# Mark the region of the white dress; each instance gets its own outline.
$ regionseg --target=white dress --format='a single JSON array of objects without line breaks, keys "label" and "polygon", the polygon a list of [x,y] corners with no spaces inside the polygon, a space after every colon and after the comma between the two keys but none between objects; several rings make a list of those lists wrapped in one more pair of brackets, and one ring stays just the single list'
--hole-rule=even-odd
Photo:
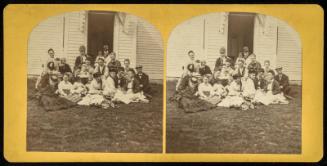
[{"label": "white dress", "polygon": [[114,97],[115,94],[117,90],[115,86],[115,83],[113,78],[109,76],[103,81],[103,87],[104,85],[103,91],[103,95],[108,96]]},{"label": "white dress", "polygon": [[82,98],[82,100],[78,102],[78,105],[96,105],[100,106],[105,100],[105,99],[102,94],[103,84],[98,82],[97,82],[94,78],[88,86],[89,90],[87,95],[86,96]]},{"label": "white dress", "polygon": [[80,82],[75,82],[72,87],[72,93],[75,94],[85,95],[87,93],[87,89],[85,85]]},{"label": "white dress", "polygon": [[65,81],[61,81],[58,85],[58,91],[61,96],[66,96],[70,94],[71,94],[73,88],[72,84],[68,81],[67,82]]},{"label": "white dress", "polygon": [[252,100],[255,96],[256,92],[255,86],[253,80],[249,78],[248,78],[244,81],[243,86],[243,97],[245,97]]},{"label": "white dress", "polygon": [[263,105],[278,104],[288,104],[289,102],[285,97],[282,92],[274,95],[272,92],[272,88],[273,84],[271,83],[270,82],[267,86],[267,92],[263,92],[262,90],[258,90],[256,93],[254,101],[260,103],[265,104]]},{"label": "white dress", "polygon": [[230,85],[227,87],[228,91],[228,95],[224,99],[223,98],[221,102],[217,104],[217,106],[224,107],[239,107],[245,102],[242,96],[241,85],[236,83],[235,81],[232,81]]},{"label": "white dress", "polygon": [[133,81],[131,81],[127,83],[127,91],[123,91],[119,89],[117,90],[113,99],[111,100],[115,101],[119,101],[125,103],[123,104],[128,104],[132,102],[142,102],[147,103],[149,102],[143,94],[142,92],[134,93],[133,90]]}]

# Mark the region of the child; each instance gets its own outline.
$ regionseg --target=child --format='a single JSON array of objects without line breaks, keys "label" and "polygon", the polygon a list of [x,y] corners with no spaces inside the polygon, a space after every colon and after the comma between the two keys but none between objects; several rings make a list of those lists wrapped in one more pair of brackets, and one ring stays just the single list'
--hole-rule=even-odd
[{"label": "child", "polygon": [[69,77],[68,73],[66,73],[63,75],[63,79],[58,85],[58,91],[60,96],[65,97],[71,94],[72,90],[72,85],[69,81]]},{"label": "child", "polygon": [[244,81],[243,86],[243,97],[247,100],[252,101],[254,98],[256,91],[254,82],[255,80],[256,75],[254,70],[250,70],[248,76],[248,78]]},{"label": "child", "polygon": [[116,75],[117,71],[116,68],[111,67],[110,69],[109,67],[109,75],[104,81],[104,89],[103,94],[108,97],[113,98],[115,94],[117,89],[116,90],[117,86],[117,73]]},{"label": "child", "polygon": [[203,82],[199,84],[198,88],[198,92],[199,96],[201,99],[205,100],[212,97],[214,95],[213,92],[213,88],[211,84],[210,85],[209,80],[207,76],[203,76],[203,78],[202,76]]}]

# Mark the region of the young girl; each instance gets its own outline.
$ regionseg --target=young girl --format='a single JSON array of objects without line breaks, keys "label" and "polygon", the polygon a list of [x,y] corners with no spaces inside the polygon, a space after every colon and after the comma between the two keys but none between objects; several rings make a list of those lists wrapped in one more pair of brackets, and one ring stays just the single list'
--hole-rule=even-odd
[{"label": "young girl", "polygon": [[243,86],[243,96],[246,100],[251,101],[254,99],[256,91],[255,87],[255,83],[254,83],[256,75],[255,72],[256,71],[250,70],[248,76],[248,78],[244,81]]},{"label": "young girl", "polygon": [[117,70],[114,68],[110,68],[109,71],[109,75],[104,81],[104,85],[103,94],[108,97],[113,98],[117,90],[116,88],[117,73],[116,75]]},{"label": "young girl", "polygon": [[73,86],[72,85],[69,81],[69,77],[68,73],[64,73],[63,78],[63,79],[58,85],[58,91],[60,96],[65,97],[71,94]]}]

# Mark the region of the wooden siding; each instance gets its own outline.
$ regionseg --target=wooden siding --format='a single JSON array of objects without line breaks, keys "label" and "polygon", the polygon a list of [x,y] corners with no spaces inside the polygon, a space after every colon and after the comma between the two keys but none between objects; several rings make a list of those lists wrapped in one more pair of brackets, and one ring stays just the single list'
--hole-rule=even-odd
[{"label": "wooden siding", "polygon": [[260,62],[263,67],[264,60],[270,60],[271,67],[274,68],[276,64],[276,56],[277,52],[276,48],[277,44],[277,24],[276,19],[270,16],[264,16],[265,22],[264,26],[260,25],[259,22],[259,18],[257,14],[255,18],[254,33],[254,39],[253,52],[256,56],[256,59]]},{"label": "wooden siding", "polygon": [[195,17],[175,27],[171,33],[168,41],[167,52],[167,76],[172,77],[179,77],[182,72],[182,67],[189,59],[187,54],[189,50],[193,50],[195,53],[195,58],[203,58],[203,51],[204,53],[203,44],[203,38],[204,30],[203,32],[204,24],[204,17]]},{"label": "wooden siding", "polygon": [[186,21],[179,25],[172,31],[168,41],[167,54],[167,77],[180,77],[182,70],[181,66],[183,66],[188,59],[187,51],[192,50],[195,52],[195,59],[205,59],[212,70],[213,70],[215,62],[219,55],[219,49],[223,47],[227,48],[228,22],[228,20],[223,18],[226,13],[212,13],[207,15],[196,17]]},{"label": "wooden siding", "polygon": [[76,58],[79,54],[79,48],[82,44],[86,46],[86,38],[87,34],[86,33],[86,29],[83,31],[81,28],[83,23],[85,25],[84,27],[85,29],[87,27],[85,18],[86,14],[86,11],[80,11],[76,12],[70,12],[65,14],[65,32],[64,47],[64,51],[67,62],[71,67],[72,68],[74,67],[74,63]]},{"label": "wooden siding", "polygon": [[129,58],[131,62],[131,67],[135,67],[136,61],[136,39],[137,21],[137,17],[127,14],[126,17],[125,25],[122,25],[117,18],[119,16],[116,16],[115,21],[114,34],[114,51],[115,51],[117,55],[117,59],[121,61],[122,65],[124,60],[124,59]]},{"label": "wooden siding", "polygon": [[150,79],[163,79],[163,68],[164,60],[163,62],[164,57],[163,52],[164,52],[163,47],[163,43],[160,32],[152,25],[146,21],[140,18],[138,19],[137,30],[137,37],[136,42],[137,40],[136,55],[136,65],[142,65],[143,67],[143,71],[149,75]]},{"label": "wooden siding", "polygon": [[59,57],[63,56],[63,20],[64,16],[62,15],[58,15],[60,16],[56,16],[50,17],[42,22],[36,26],[30,34],[29,38],[28,47],[28,74],[33,74],[31,75],[40,74],[42,70],[42,64],[44,64],[48,58],[49,56],[47,52],[49,48],[53,48],[55,52],[55,57]]},{"label": "wooden siding", "polygon": [[283,67],[283,69],[284,73],[288,75],[290,79],[291,80],[298,81],[302,80],[302,54],[301,43],[300,38],[297,32],[285,22],[280,20],[279,22],[278,20],[278,35],[277,56],[277,64]]}]

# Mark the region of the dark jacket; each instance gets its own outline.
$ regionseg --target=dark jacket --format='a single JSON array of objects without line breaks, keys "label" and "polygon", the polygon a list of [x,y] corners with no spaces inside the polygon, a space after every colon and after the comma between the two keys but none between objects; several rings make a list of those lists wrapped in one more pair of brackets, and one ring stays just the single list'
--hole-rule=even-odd
[{"label": "dark jacket", "polygon": [[150,90],[149,76],[146,74],[142,72],[143,73],[137,73],[135,76],[135,77],[139,82],[141,87],[140,88],[142,91],[148,93]]},{"label": "dark jacket", "polygon": [[[220,69],[222,69],[223,63],[223,59],[224,58],[220,57],[216,60],[214,71],[216,71]],[[230,62],[232,62],[231,58],[230,58],[227,56],[226,55],[226,60]]]},{"label": "dark jacket", "polygon": [[[134,78],[132,82],[132,89],[133,93],[137,93],[141,91],[140,87],[140,83],[139,80]],[[128,90],[128,83],[129,83],[127,80],[126,84],[121,88],[126,91]]]},{"label": "dark jacket", "polygon": [[203,68],[199,68],[199,74],[202,76],[208,74],[212,74],[211,70],[209,66],[205,65],[205,67]]},{"label": "dark jacket", "polygon": [[[74,70],[79,69],[80,69],[82,64],[83,64],[83,60],[81,54],[80,56],[76,57],[75,61]],[[85,58],[89,59],[91,62],[92,65],[92,58],[88,55],[86,55]]]},{"label": "dark jacket", "polygon": [[[279,83],[275,80],[273,80],[272,87],[272,94],[275,95],[281,92],[279,85]],[[266,89],[267,91],[268,85],[267,83]]]},{"label": "dark jacket", "polygon": [[287,76],[284,74],[282,74],[281,79],[278,74],[275,76],[275,80],[279,83],[279,85],[284,87],[282,88],[286,87],[285,88],[289,86],[289,80],[288,76]]},{"label": "dark jacket", "polygon": [[62,74],[69,72],[72,73],[72,71],[69,65],[70,64],[64,64],[63,66],[59,66],[59,72]]}]

